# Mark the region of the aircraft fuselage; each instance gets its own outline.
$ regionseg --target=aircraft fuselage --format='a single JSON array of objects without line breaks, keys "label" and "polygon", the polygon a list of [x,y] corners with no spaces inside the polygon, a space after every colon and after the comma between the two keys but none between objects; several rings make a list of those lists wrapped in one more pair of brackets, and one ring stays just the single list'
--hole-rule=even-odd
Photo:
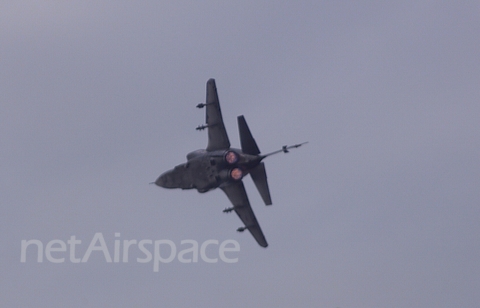
[{"label": "aircraft fuselage", "polygon": [[239,149],[229,148],[231,149],[215,151],[197,150],[192,152],[187,155],[187,162],[176,166],[172,169],[160,175],[155,184],[161,187],[168,188],[195,189],[202,193],[231,182],[240,181],[243,177],[249,173],[249,170],[256,167],[265,156],[245,154]]}]

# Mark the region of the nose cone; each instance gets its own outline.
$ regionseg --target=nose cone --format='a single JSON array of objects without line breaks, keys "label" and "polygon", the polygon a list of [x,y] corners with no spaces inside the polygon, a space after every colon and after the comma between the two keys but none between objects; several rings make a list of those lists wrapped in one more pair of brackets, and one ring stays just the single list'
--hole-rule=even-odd
[{"label": "nose cone", "polygon": [[158,177],[158,178],[155,182],[156,185],[160,187],[165,187],[166,183],[165,174],[163,174]]},{"label": "nose cone", "polygon": [[182,166],[178,166],[173,169],[163,173],[158,178],[155,182],[155,184],[161,187],[166,188],[184,188],[182,189],[190,188],[191,184],[187,181],[185,181],[185,168]]}]

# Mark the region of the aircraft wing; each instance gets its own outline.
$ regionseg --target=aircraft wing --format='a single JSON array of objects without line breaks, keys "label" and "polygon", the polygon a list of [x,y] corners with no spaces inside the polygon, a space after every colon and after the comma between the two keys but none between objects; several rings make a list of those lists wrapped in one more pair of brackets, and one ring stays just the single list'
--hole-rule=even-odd
[{"label": "aircraft wing", "polygon": [[258,223],[249,202],[244,185],[242,181],[229,183],[225,186],[221,187],[221,188],[226,194],[229,199],[234,206],[235,211],[260,246],[267,247],[268,245],[259,224]]},{"label": "aircraft wing", "polygon": [[206,122],[208,129],[208,144],[206,150],[209,151],[221,150],[225,150],[230,148],[230,144],[226,130],[223,122],[215,80],[211,79],[207,81],[206,92]]}]

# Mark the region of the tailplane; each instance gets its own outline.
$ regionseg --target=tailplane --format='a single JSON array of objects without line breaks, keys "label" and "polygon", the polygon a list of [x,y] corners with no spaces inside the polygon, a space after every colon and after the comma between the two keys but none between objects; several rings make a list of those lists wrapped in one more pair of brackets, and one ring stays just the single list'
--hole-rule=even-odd
[{"label": "tailplane", "polygon": [[266,173],[265,166],[263,162],[262,162],[254,168],[250,170],[250,174],[266,206],[267,205],[272,205],[272,203],[268,185]]}]

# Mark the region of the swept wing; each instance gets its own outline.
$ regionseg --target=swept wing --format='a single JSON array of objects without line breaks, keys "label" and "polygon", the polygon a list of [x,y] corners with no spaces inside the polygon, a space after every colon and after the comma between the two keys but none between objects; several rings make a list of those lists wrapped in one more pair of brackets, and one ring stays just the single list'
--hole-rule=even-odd
[{"label": "swept wing", "polygon": [[229,139],[225,128],[221,112],[217,90],[214,78],[207,81],[206,90],[206,126],[208,130],[208,144],[206,150],[211,151],[229,149],[230,145]]},{"label": "swept wing", "polygon": [[233,205],[235,211],[242,221],[247,229],[248,229],[259,245],[263,247],[267,247],[268,245],[258,222],[250,205],[243,182],[239,181],[237,182],[232,182],[224,186],[221,186],[221,188],[226,194],[229,199]]}]

